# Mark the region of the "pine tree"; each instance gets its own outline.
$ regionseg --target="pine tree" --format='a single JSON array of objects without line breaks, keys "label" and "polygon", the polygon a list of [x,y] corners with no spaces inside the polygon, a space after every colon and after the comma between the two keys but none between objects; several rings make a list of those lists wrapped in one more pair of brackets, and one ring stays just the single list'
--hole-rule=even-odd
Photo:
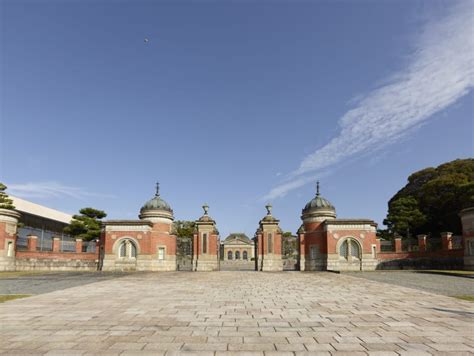
[{"label": "pine tree", "polygon": [[4,192],[7,188],[7,186],[2,183],[0,183],[0,208],[5,209],[13,210],[15,207],[13,204],[13,200]]},{"label": "pine tree", "polygon": [[100,220],[108,215],[103,211],[90,208],[84,208],[80,210],[80,215],[74,215],[70,225],[63,230],[68,234],[72,235],[73,237],[87,241],[99,239],[101,230],[101,222]]}]

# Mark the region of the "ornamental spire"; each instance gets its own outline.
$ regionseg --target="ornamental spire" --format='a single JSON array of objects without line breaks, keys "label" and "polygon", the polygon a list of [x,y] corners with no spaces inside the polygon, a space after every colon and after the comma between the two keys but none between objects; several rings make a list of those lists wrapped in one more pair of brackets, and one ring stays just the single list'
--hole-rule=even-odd
[{"label": "ornamental spire", "polygon": [[320,195],[320,184],[318,179],[316,186],[316,196],[319,197]]},{"label": "ornamental spire", "polygon": [[202,207],[204,211],[204,215],[206,216],[208,215],[208,211],[209,207],[206,202]]},{"label": "ornamental spire", "polygon": [[156,184],[156,191],[155,196],[158,197],[160,196],[159,190],[160,186],[159,188],[160,185],[158,181]]}]

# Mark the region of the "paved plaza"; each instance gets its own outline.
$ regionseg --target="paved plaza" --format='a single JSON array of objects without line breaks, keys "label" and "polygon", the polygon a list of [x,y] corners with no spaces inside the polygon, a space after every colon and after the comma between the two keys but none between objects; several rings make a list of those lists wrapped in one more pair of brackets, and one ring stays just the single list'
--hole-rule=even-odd
[{"label": "paved plaza", "polygon": [[0,304],[0,354],[66,354],[125,355],[139,354],[162,355],[186,354],[209,355],[394,355],[417,355],[474,354],[474,303],[421,291],[341,274],[288,272],[276,273],[234,272],[217,272],[201,273],[172,272],[166,273],[136,273]]}]

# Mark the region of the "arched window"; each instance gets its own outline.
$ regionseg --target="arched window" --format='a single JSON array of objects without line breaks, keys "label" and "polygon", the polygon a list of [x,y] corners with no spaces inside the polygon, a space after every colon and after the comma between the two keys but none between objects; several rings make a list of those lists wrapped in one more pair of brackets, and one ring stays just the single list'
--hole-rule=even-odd
[{"label": "arched window", "polygon": [[7,257],[13,257],[14,253],[14,246],[12,241],[9,241],[7,247]]},{"label": "arched window", "polygon": [[268,233],[267,240],[268,241],[267,244],[268,249],[267,250],[268,253],[272,253],[273,251],[273,238],[272,233]]},{"label": "arched window", "polygon": [[346,239],[345,242],[344,240],[340,246],[339,251],[339,256],[346,259],[348,258],[348,242]]},{"label": "arched window", "polygon": [[353,238],[346,238],[341,244],[339,248],[339,254],[340,258],[344,258],[350,262],[356,262],[356,261],[361,259],[361,249],[359,243]]},{"label": "arched window", "polygon": [[355,240],[351,239],[350,243],[351,251],[351,257],[359,259],[360,257],[360,250],[359,245]]},{"label": "arched window", "polygon": [[235,254],[235,259],[238,260],[240,259],[240,251],[236,251]]},{"label": "arched window", "polygon": [[130,240],[126,239],[121,242],[119,246],[119,257],[122,258],[136,258],[137,254],[137,249],[134,243]]},{"label": "arched window", "polygon": [[246,260],[248,259],[248,255],[247,251],[243,251],[243,259]]},{"label": "arched window", "polygon": [[228,251],[227,256],[228,260],[232,260],[233,259],[233,255],[232,251]]},{"label": "arched window", "polygon": [[126,242],[128,241],[125,241],[121,242],[121,243],[119,247],[119,257],[126,257],[127,255],[127,246]]}]

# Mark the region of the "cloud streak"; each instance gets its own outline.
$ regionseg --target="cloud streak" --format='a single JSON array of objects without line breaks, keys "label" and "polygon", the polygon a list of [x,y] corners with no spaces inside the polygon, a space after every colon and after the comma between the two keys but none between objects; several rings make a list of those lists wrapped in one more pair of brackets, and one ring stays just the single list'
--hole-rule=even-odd
[{"label": "cloud streak", "polygon": [[8,184],[8,193],[23,198],[51,198],[64,197],[64,196],[82,200],[89,197],[96,197],[109,198],[114,196],[89,192],[88,192],[82,188],[78,187],[64,185],[60,183],[52,181],[53,182],[33,182],[22,184]]},{"label": "cloud streak", "polygon": [[271,199],[284,196],[290,191],[308,183],[314,179],[315,172],[319,173],[351,157],[374,151],[397,141],[416,128],[424,124],[437,112],[446,108],[468,93],[474,85],[474,43],[472,15],[474,7],[472,2],[454,4],[442,18],[432,19],[426,23],[422,31],[415,41],[415,49],[409,57],[405,68],[391,76],[383,85],[352,101],[353,108],[346,112],[339,120],[340,133],[325,145],[304,158],[297,169],[288,175],[287,181],[275,186],[264,198]]}]

